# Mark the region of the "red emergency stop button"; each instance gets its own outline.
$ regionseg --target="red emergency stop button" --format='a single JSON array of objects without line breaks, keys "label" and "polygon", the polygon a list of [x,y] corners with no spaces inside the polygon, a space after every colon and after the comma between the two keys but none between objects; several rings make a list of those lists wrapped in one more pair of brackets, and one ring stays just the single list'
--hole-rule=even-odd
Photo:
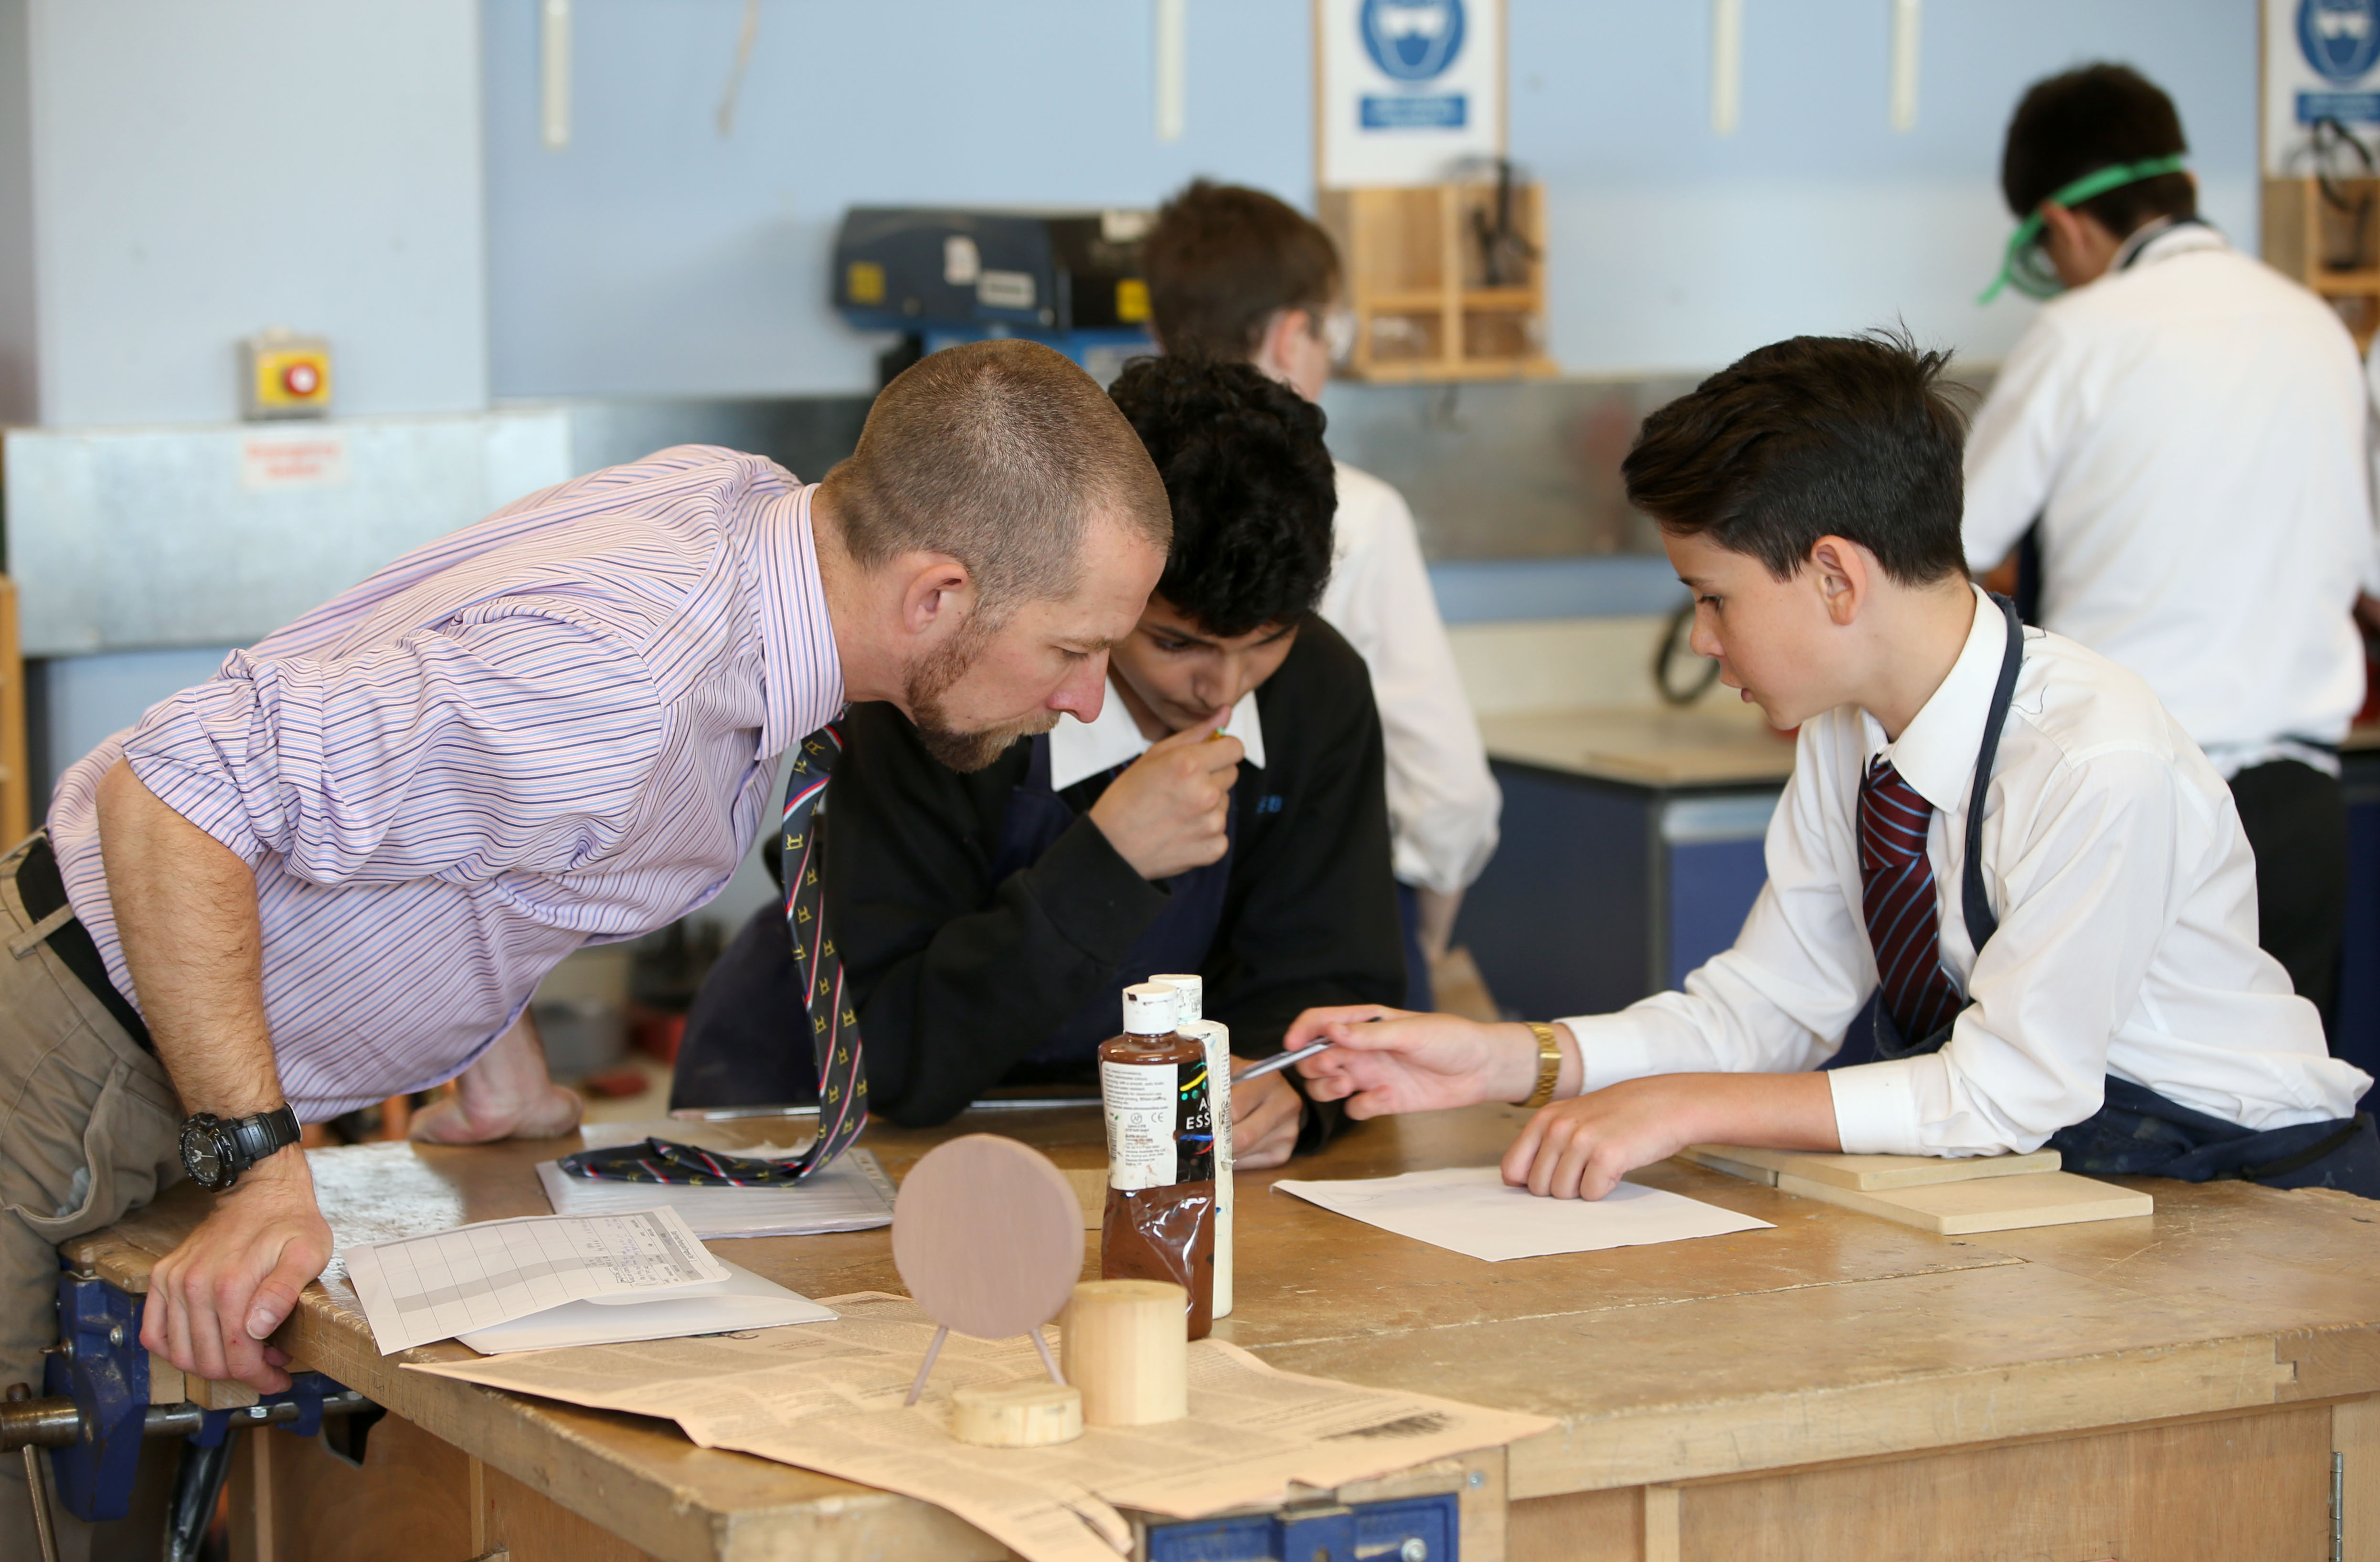
[{"label": "red emergency stop button", "polygon": [[283,388],[288,394],[297,397],[306,397],[314,394],[321,387],[321,374],[318,366],[310,361],[298,360],[285,365],[280,376]]}]

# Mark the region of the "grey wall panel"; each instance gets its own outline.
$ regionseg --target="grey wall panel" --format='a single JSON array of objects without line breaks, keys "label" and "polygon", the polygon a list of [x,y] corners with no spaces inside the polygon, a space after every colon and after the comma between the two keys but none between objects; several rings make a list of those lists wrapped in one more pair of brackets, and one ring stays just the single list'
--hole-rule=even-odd
[{"label": "grey wall panel", "polygon": [[127,430],[11,430],[4,436],[7,568],[20,585],[24,653],[42,658],[141,648],[247,644],[314,607],[405,551],[571,474],[570,415],[552,407],[455,416]]}]

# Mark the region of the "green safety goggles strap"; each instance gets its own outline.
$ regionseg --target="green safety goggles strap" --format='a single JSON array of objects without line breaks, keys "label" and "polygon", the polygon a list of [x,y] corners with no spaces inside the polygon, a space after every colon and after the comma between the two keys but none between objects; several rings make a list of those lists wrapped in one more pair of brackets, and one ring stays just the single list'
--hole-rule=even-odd
[{"label": "green safety goggles strap", "polygon": [[[1988,305],[2010,284],[2036,298],[2054,296],[2063,285],[2039,261],[2034,251],[2044,225],[2038,207],[2021,224],[2009,241],[1999,272],[1977,300],[1979,306]],[[2174,154],[2131,163],[2107,166],[2075,180],[2049,194],[2042,203],[2070,207],[2122,186],[2182,171],[2187,164],[2183,154]]]}]

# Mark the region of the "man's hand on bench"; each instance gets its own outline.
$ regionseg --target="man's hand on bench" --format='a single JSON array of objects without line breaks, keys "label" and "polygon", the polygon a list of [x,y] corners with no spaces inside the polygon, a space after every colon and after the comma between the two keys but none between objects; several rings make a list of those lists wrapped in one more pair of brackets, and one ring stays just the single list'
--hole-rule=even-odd
[{"label": "man's hand on bench", "polygon": [[319,1277],[332,1252],[332,1234],[318,1207],[303,1152],[294,1146],[277,1152],[243,1173],[236,1186],[219,1195],[206,1221],[153,1267],[141,1333],[142,1345],[193,1377],[243,1382],[261,1393],[277,1393],[290,1386],[286,1355],[263,1342],[290,1314],[304,1285]]}]

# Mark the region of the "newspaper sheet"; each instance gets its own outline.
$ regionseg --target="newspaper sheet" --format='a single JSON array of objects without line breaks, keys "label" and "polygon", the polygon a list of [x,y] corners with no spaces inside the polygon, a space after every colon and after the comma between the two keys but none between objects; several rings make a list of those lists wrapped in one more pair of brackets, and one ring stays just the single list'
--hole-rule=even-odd
[{"label": "newspaper sheet", "polygon": [[1182,1519],[1286,1499],[1293,1483],[1325,1489],[1532,1435],[1554,1424],[1545,1418],[1280,1372],[1229,1343],[1209,1339],[1190,1346],[1190,1416],[1142,1428],[1088,1428],[1079,1441],[1051,1448],[992,1449],[958,1443],[948,1435],[949,1396],[954,1386],[1041,1375],[1030,1340],[985,1342],[952,1336],[917,1407],[901,1405],[935,1326],[910,1299],[871,1292],[829,1299],[838,1322],[716,1337],[573,1349],[458,1362],[409,1364],[416,1370],[594,1408],[670,1417],[699,1446],[736,1449],[941,1505],[1033,1562],[1110,1562],[1131,1544],[1121,1507]]}]

